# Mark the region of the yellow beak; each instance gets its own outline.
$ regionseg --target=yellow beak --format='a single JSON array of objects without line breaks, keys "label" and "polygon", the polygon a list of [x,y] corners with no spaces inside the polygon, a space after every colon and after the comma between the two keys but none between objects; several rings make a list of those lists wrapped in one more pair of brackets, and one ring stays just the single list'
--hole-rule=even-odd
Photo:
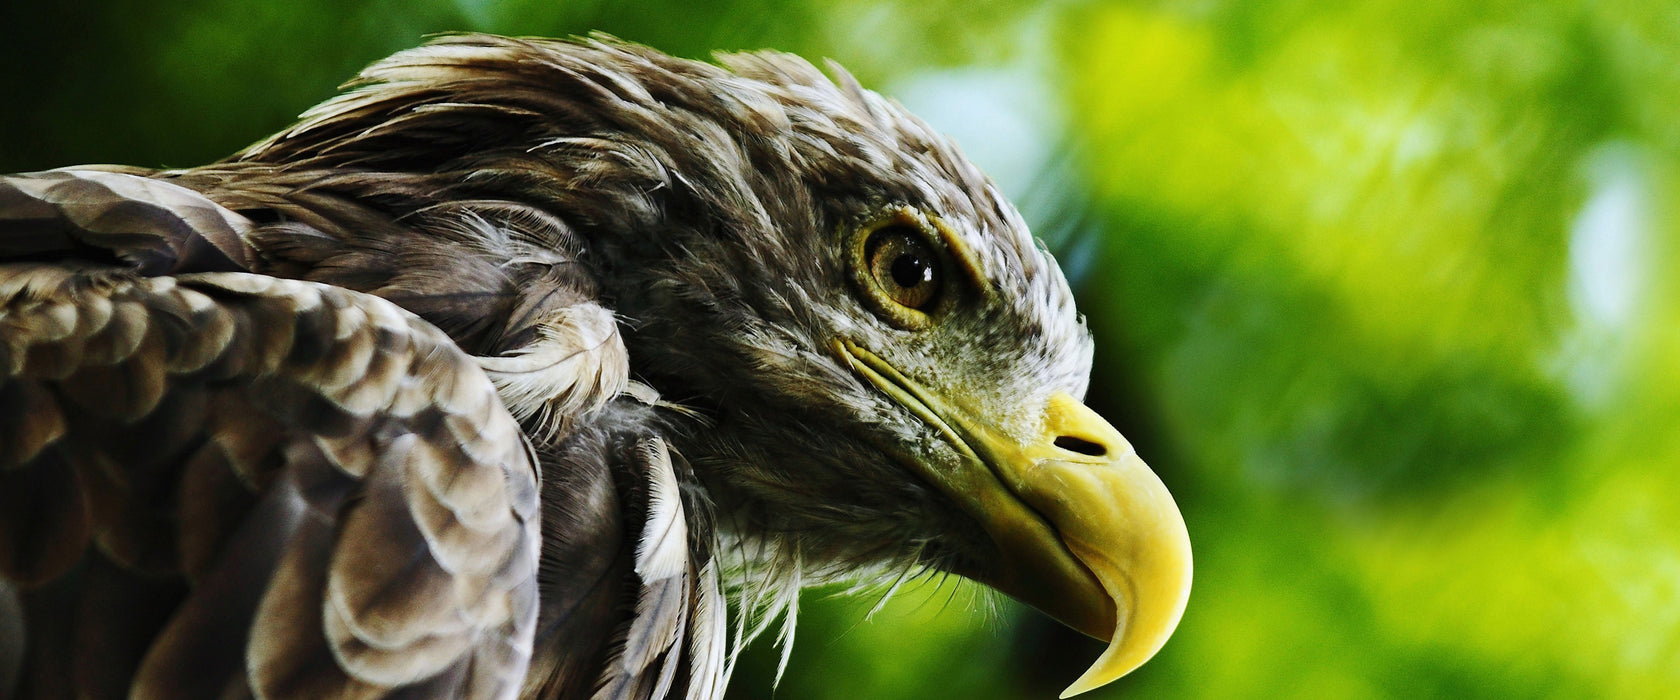
[{"label": "yellow beak", "polygon": [[1159,650],[1179,623],[1188,599],[1193,572],[1187,529],[1171,495],[1123,437],[1102,418],[1066,393],[1053,394],[1043,408],[1042,430],[1025,440],[1014,438],[932,394],[874,354],[844,340],[837,345],[857,373],[944,434],[965,457],[964,467],[954,472],[919,466],[922,475],[976,518],[997,546],[999,564],[972,577],[1043,611],[1067,625],[1110,643],[1093,666],[1062,693],[1064,698],[1102,686],[1140,666]]}]

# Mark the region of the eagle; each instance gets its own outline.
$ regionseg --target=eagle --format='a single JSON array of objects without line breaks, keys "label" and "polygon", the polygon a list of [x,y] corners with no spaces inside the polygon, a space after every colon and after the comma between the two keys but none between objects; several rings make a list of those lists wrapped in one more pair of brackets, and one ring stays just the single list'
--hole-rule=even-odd
[{"label": "eagle", "polygon": [[1172,496],[1120,433],[1084,404],[1093,344],[1061,271],[1002,194],[948,139],[831,63],[826,72],[793,55],[765,51],[689,61],[602,35],[562,40],[451,34],[377,62],[293,125],[215,164],[176,170],[93,165],[0,177],[0,697],[720,698],[741,645],[787,611],[801,586],[839,581],[887,586],[930,571],[968,577],[1110,644],[1068,695],[1103,685],[1147,661],[1178,625],[1191,588],[1190,540]]}]

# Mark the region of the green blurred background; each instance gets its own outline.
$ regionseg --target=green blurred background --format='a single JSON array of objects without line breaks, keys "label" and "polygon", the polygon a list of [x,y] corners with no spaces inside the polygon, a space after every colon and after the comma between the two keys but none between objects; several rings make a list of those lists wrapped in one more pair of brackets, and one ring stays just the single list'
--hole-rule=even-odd
[{"label": "green blurred background", "polygon": [[[1009,191],[1070,272],[1099,343],[1091,403],[1121,426],[1178,497],[1196,549],[1196,587],[1180,630],[1156,660],[1093,698],[1674,697],[1680,692],[1680,345],[1680,225],[1672,206],[1680,180],[1680,6],[1672,2],[1245,2],[1030,3],[999,0],[690,3],[529,0],[7,1],[0,11],[0,172],[91,162],[187,166],[220,157],[282,126],[365,63],[449,29],[558,36],[600,30],[686,56],[768,47],[835,59],[953,135]],[[772,694],[777,654],[762,643],[742,662],[733,698],[1052,698],[1100,649],[1034,614],[949,580],[904,590],[868,621],[877,596],[806,595],[790,667]]]}]

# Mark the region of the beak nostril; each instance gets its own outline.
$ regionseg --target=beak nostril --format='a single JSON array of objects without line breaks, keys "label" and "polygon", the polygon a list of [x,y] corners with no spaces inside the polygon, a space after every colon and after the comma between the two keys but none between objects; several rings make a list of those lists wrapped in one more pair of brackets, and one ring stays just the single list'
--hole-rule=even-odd
[{"label": "beak nostril", "polygon": [[1107,450],[1103,445],[1076,437],[1063,435],[1056,438],[1053,443],[1059,448],[1089,456],[1098,457],[1104,456]]}]

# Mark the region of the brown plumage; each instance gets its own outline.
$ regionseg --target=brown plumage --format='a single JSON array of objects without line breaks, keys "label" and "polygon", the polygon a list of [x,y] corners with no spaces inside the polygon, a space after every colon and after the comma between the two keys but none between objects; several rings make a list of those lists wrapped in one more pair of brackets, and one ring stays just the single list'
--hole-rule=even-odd
[{"label": "brown plumage", "polygon": [[1181,519],[1118,435],[1071,399],[1084,393],[1091,347],[1060,274],[994,187],[941,136],[840,73],[838,85],[799,59],[777,54],[722,56],[722,68],[604,39],[564,42],[459,35],[396,56],[366,69],[353,90],[306,113],[298,124],[218,164],[169,172],[99,165],[0,178],[0,620],[0,697],[110,696],[719,698],[753,612],[785,604],[803,582],[885,578],[930,568],[978,577],[1124,649],[1105,678],[1142,663],[1177,622],[1190,572]]}]

